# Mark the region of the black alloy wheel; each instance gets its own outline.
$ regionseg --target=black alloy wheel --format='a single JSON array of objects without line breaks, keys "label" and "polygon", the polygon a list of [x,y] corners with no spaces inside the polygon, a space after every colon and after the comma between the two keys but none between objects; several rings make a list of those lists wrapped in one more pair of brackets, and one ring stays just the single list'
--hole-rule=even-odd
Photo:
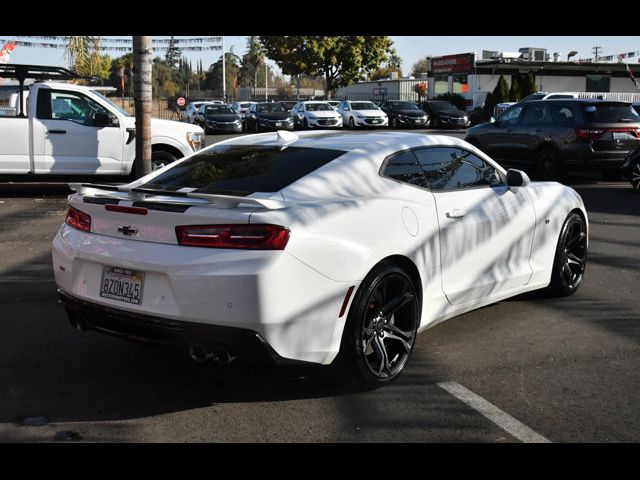
[{"label": "black alloy wheel", "polygon": [[638,160],[632,168],[631,170],[630,177],[630,181],[633,188],[637,193],[640,193],[640,160]]},{"label": "black alloy wheel", "polygon": [[345,328],[338,365],[348,373],[350,381],[355,380],[364,386],[378,386],[394,380],[404,369],[412,352],[420,319],[419,297],[413,282],[403,269],[391,264],[383,263],[374,269],[363,282],[358,291],[351,307]]},{"label": "black alloy wheel", "polygon": [[575,293],[582,281],[586,267],[587,261],[587,233],[586,224],[582,216],[575,212],[569,214],[562,227],[556,251],[549,290],[554,294],[558,296],[567,296]]},{"label": "black alloy wheel", "polygon": [[536,155],[536,175],[541,180],[559,180],[562,175],[559,156],[556,150],[551,147],[542,147]]}]

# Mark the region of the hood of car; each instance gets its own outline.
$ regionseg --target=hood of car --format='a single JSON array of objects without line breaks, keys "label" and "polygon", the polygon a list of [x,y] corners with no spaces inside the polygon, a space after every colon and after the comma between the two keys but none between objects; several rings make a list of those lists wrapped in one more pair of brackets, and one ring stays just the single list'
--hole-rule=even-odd
[{"label": "hood of car", "polygon": [[207,114],[206,119],[211,121],[228,122],[239,120],[240,120],[240,116],[236,114]]},{"label": "hood of car", "polygon": [[404,115],[410,117],[422,117],[426,115],[427,114],[423,111],[413,110],[397,110],[396,113],[400,115]]},{"label": "hood of car", "polygon": [[317,118],[329,118],[333,119],[339,117],[339,115],[336,111],[332,110],[333,111],[310,111],[306,112],[309,116],[313,116]]},{"label": "hood of car", "polygon": [[285,120],[291,117],[291,114],[288,112],[260,112],[258,113],[257,114],[258,118],[262,119],[271,120]]},{"label": "hood of car", "polygon": [[359,114],[364,116],[377,117],[383,117],[387,114],[379,110],[353,110],[354,115],[355,114]]},{"label": "hood of car", "polygon": [[447,110],[440,110],[435,113],[442,117],[461,118],[466,116],[466,113],[456,109],[451,109]]}]

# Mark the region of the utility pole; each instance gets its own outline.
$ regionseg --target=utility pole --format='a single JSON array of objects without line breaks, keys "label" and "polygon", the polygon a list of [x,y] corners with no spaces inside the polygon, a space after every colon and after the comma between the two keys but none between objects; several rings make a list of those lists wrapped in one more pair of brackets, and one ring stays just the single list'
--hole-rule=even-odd
[{"label": "utility pole", "polygon": [[222,74],[223,96],[223,100],[226,104],[226,82],[225,65],[226,61],[225,57],[224,38],[224,36],[222,36]]},{"label": "utility pole", "polygon": [[597,62],[598,60],[599,54],[602,47],[598,46],[594,46],[592,49],[595,59],[594,57],[594,62]]},{"label": "utility pole", "polygon": [[268,101],[268,67],[266,61],[265,62],[265,101]]},{"label": "utility pole", "polygon": [[152,96],[152,36],[133,36],[133,57],[135,76],[135,88],[136,150],[136,155],[134,165],[136,178],[139,178],[151,172],[152,149],[151,144],[151,118]]}]

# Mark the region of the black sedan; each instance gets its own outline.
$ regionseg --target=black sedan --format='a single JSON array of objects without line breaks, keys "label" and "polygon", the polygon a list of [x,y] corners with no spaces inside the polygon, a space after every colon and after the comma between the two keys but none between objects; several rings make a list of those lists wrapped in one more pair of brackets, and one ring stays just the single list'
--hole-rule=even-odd
[{"label": "black sedan", "polygon": [[426,127],[428,122],[428,116],[415,102],[405,101],[385,101],[379,106],[387,115],[389,119],[389,124],[391,128],[412,127]]},{"label": "black sedan", "polygon": [[256,132],[270,130],[294,130],[294,122],[291,113],[279,102],[274,102],[270,103],[264,102],[252,105],[251,109],[246,116],[246,125],[247,131],[252,131]]},{"label": "black sedan", "polygon": [[196,115],[195,123],[199,125],[205,130],[205,135],[211,132],[238,133],[242,132],[243,126],[242,118],[230,105],[224,104],[206,104],[201,106]]},{"label": "black sedan", "polygon": [[470,126],[470,121],[466,112],[460,110],[450,103],[446,101],[439,101],[427,101],[422,103],[421,108],[429,115],[429,126],[436,128],[443,128],[447,127],[460,128],[466,128]]}]

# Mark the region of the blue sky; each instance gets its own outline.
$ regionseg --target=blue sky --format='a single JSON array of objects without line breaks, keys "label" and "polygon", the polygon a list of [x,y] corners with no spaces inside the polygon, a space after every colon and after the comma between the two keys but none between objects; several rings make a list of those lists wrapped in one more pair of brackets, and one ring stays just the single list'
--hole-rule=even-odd
[{"label": "blue sky", "polygon": [[[550,55],[557,51],[564,61],[568,52],[574,50],[579,52],[575,59],[592,57],[592,47],[596,46],[601,47],[600,55],[614,55],[625,52],[640,51],[640,36],[522,36],[391,36],[395,47],[403,61],[403,69],[408,72],[416,61],[429,55],[434,56],[470,52],[481,52],[481,50],[517,51],[520,47],[536,47],[547,48]],[[66,62],[63,56],[63,50],[17,46],[11,59],[11,63],[27,63],[65,66]],[[208,51],[206,52],[185,52],[185,56],[195,63],[201,59],[206,67],[217,60],[220,55],[219,51]],[[227,52],[231,46],[236,54],[242,55],[246,48],[246,36],[225,36],[225,45]],[[112,57],[119,56],[119,52],[111,52]],[[632,61],[638,62],[637,55]]]}]

